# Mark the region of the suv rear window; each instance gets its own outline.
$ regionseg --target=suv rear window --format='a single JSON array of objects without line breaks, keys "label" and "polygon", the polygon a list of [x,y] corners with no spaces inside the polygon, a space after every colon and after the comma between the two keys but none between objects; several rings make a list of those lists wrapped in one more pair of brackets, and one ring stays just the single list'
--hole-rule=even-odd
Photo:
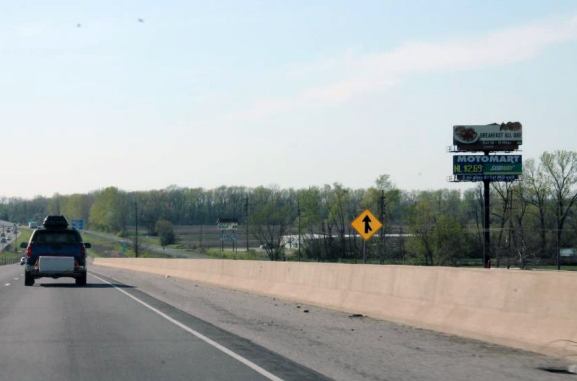
[{"label": "suv rear window", "polygon": [[78,232],[71,230],[58,231],[50,230],[36,230],[32,238],[31,243],[50,243],[65,244],[80,243],[82,242],[80,234]]}]

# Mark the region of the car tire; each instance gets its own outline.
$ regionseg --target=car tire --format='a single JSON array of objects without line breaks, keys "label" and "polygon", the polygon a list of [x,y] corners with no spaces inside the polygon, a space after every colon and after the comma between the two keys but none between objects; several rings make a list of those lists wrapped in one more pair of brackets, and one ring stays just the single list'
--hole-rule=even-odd
[{"label": "car tire", "polygon": [[87,283],[87,273],[85,272],[83,272],[81,276],[74,281],[76,281],[76,285],[81,286],[85,286]]},{"label": "car tire", "polygon": [[33,286],[35,281],[33,275],[26,271],[25,272],[25,280],[24,282],[25,286]]}]

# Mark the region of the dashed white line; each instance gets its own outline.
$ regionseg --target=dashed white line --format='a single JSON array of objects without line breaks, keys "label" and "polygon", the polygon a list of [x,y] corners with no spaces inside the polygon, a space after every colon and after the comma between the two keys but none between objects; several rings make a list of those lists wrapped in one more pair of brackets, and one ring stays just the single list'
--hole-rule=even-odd
[{"label": "dashed white line", "polygon": [[3,286],[10,286],[10,283],[7,283]]},{"label": "dashed white line", "polygon": [[119,288],[107,281],[93,274],[89,274],[92,276],[107,284],[111,285],[113,287],[164,318],[169,321],[188,332],[205,342],[209,344],[242,363],[272,381],[283,381],[282,379],[269,372],[245,358],[239,355],[225,347],[176,320],[125,291]]},{"label": "dashed white line", "polygon": [[18,280],[20,278],[14,278],[14,280]]}]

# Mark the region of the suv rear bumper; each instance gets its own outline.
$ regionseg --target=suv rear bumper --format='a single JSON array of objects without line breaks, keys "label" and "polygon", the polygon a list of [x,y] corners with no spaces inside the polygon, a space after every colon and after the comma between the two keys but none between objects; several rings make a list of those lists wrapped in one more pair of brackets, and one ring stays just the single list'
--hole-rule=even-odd
[{"label": "suv rear bumper", "polygon": [[63,277],[79,278],[83,277],[86,272],[86,266],[80,266],[76,267],[74,271],[56,272],[40,272],[38,268],[30,265],[26,265],[25,271],[30,274],[36,279],[44,277],[58,278]]}]

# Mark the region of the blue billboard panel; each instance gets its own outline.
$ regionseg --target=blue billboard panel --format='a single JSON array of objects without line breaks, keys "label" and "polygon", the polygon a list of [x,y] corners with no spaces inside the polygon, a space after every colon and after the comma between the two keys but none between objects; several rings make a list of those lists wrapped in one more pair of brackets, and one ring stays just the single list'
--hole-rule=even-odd
[{"label": "blue billboard panel", "polygon": [[455,155],[453,158],[453,174],[457,176],[469,176],[473,175],[480,176],[517,176],[522,175],[522,155]]}]

